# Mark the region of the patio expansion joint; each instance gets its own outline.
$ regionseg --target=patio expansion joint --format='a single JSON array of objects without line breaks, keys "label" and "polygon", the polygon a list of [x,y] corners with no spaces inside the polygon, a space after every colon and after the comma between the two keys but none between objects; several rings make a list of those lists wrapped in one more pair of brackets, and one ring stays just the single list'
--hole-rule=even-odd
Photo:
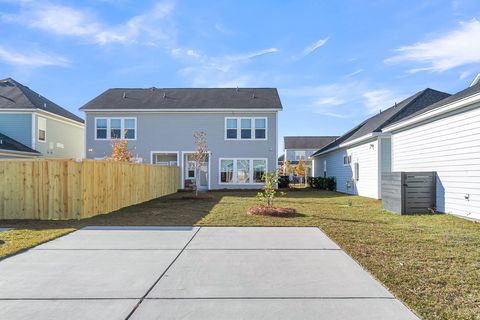
[{"label": "patio expansion joint", "polygon": [[147,297],[148,295],[158,283],[180,256],[202,228],[203,227],[199,227],[190,239],[176,256],[171,262],[168,266],[147,291],[140,299],[140,301],[135,305],[131,311],[127,316],[125,319],[126,320],[130,319],[135,312],[142,303]]},{"label": "patio expansion joint", "polygon": [[323,296],[315,297],[308,296],[304,297],[300,297],[295,297],[160,297],[162,298],[154,297],[149,297],[144,299],[149,300],[396,300],[396,297],[376,296],[354,297],[321,297]]}]

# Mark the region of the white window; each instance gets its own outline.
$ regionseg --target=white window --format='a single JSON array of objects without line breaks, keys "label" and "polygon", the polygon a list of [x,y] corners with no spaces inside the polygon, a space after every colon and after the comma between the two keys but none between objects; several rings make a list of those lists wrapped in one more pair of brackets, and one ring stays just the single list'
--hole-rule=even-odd
[{"label": "white window", "polygon": [[306,158],[306,151],[295,151],[295,160],[297,161],[301,160],[305,160]]},{"label": "white window", "polygon": [[267,159],[220,159],[220,184],[255,184],[262,183],[264,174],[267,172]]},{"label": "white window", "polygon": [[112,140],[119,139],[136,140],[136,118],[95,118],[95,140]]},{"label": "white window", "polygon": [[352,156],[350,155],[345,155],[343,158],[343,162],[344,166],[346,166],[350,165],[352,160]]},{"label": "white window", "polygon": [[266,140],[267,136],[267,118],[225,118],[225,140]]},{"label": "white window", "polygon": [[186,177],[189,179],[195,179],[196,177],[196,162],[191,160],[190,159],[187,163],[186,170]]},{"label": "white window", "polygon": [[38,116],[37,121],[38,141],[42,142],[46,142],[46,119],[41,117],[39,117]]}]

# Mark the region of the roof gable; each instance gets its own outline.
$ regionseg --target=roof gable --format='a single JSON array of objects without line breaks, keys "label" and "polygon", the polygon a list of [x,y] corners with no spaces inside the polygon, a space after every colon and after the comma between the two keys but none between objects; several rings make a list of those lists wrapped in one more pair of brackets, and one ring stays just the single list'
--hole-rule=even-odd
[{"label": "roof gable", "polygon": [[84,123],[84,120],[74,114],[63,108],[32,90],[28,87],[10,78],[0,80],[0,111],[3,109],[22,109],[43,110],[80,123]]},{"label": "roof gable", "polygon": [[114,88],[106,91],[84,105],[79,109],[84,111],[95,110],[140,110],[144,109],[149,110],[173,110],[194,109],[198,110],[217,109],[271,109],[282,110],[282,105],[276,88],[151,88],[147,89],[131,88]]},{"label": "roof gable", "polygon": [[380,132],[382,128],[383,128],[395,121],[399,121],[413,114],[423,110],[429,106],[450,96],[450,94],[428,88],[405,99],[399,103],[369,118],[352,129],[328,145],[314,153],[315,156],[320,153],[339,146],[344,143],[352,141],[369,134],[376,132]]},{"label": "roof gable", "polygon": [[319,149],[335,140],[339,136],[285,136],[284,139],[284,149]]}]

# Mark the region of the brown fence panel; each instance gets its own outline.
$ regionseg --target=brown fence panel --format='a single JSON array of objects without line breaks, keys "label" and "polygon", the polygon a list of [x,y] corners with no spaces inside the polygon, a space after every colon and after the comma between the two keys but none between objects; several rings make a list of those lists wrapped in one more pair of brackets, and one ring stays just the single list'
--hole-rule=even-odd
[{"label": "brown fence panel", "polygon": [[179,187],[179,169],[175,167],[166,167],[155,165],[93,160],[84,160],[80,162],[62,159],[1,159],[0,164],[0,219],[31,219],[54,220],[79,219],[112,212],[121,208],[146,201],[176,192]]}]

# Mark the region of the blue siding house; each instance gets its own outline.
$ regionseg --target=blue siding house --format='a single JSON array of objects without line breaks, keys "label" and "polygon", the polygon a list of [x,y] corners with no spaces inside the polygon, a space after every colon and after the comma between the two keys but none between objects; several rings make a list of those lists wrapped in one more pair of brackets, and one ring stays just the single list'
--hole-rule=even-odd
[{"label": "blue siding house", "polygon": [[0,157],[16,157],[43,156],[53,158],[83,158],[84,152],[84,123],[82,119],[13,79],[7,78],[0,81],[0,136],[4,145],[0,144]]}]

